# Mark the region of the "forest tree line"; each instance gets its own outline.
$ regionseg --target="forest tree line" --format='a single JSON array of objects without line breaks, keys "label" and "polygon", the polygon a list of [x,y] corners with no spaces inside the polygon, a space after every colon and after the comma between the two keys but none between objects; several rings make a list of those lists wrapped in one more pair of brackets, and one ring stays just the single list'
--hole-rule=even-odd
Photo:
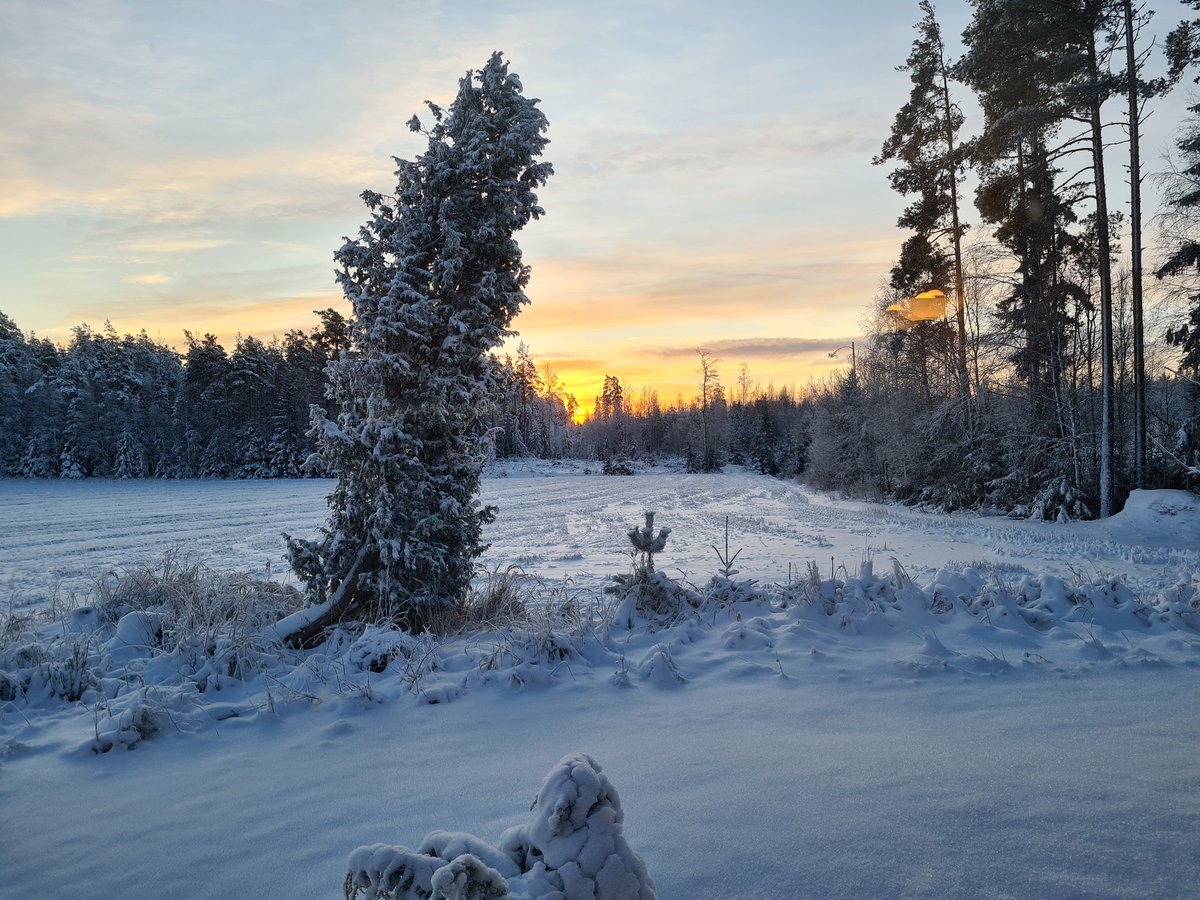
[{"label": "forest tree line", "polygon": [[324,402],[326,362],[347,345],[346,322],[334,309],[320,311],[320,325],[307,333],[296,329],[268,343],[254,337],[239,337],[229,352],[210,334],[199,337],[185,331],[186,349],[181,353],[144,333],[120,336],[109,323],[99,332],[84,324],[75,327],[66,346],[22,334],[12,319],[0,312],[0,474],[19,477],[84,478],[296,477],[305,474],[304,465],[314,446],[308,434],[311,404]]},{"label": "forest tree line", "polygon": [[[181,352],[142,333],[120,335],[108,322],[99,332],[84,324],[75,327],[66,345],[24,334],[10,317],[0,311],[0,476],[38,478],[288,478],[332,475],[317,455],[312,413],[327,406],[327,364],[350,345],[348,322],[331,307],[316,312],[319,323],[307,332],[296,329],[268,342],[252,336],[239,336],[229,352],[209,333],[200,338],[187,331]],[[486,418],[495,455],[559,458],[589,454],[572,423],[577,403],[549,369],[539,372],[524,343],[515,357],[492,358],[494,402]]]}]

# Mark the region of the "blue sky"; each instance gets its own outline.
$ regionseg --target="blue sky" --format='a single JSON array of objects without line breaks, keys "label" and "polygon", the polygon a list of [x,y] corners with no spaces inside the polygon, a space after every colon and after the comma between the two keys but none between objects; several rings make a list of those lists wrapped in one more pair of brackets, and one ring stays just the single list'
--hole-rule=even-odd
[{"label": "blue sky", "polygon": [[[890,192],[884,171],[870,164],[910,86],[895,68],[908,55],[916,2],[508,2],[204,3],[0,2],[0,307],[24,329],[62,341],[80,321],[181,343],[183,329],[216,333],[229,348],[238,332],[264,337],[314,325],[313,309],[342,303],[333,280],[332,252],[365,218],[359,192],[393,186],[391,156],[411,157],[423,148],[404,123],[426,100],[449,101],[462,74],[502,49],[551,122],[548,153],[557,173],[541,195],[548,216],[523,232],[521,243],[534,272],[528,307],[516,324],[539,361],[550,361],[581,400],[589,401],[607,371],[637,385],[657,384],[666,400],[691,392],[696,347],[715,347],[727,384],[744,361],[753,380],[802,383],[836,363],[826,353],[861,332],[861,321],[904,236],[893,224],[904,201]],[[1176,95],[1151,122],[1144,154],[1153,168],[1180,118],[1185,99]],[[954,40],[969,17],[965,2],[938,6],[947,39]],[[1154,30],[1164,34],[1186,9],[1164,2]]]}]

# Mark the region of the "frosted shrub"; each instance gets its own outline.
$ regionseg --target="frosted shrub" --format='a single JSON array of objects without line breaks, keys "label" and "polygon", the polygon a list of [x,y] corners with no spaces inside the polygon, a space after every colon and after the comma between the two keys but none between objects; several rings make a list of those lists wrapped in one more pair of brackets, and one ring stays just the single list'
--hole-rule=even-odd
[{"label": "frosted shrub", "polygon": [[81,608],[81,613],[92,609],[98,623],[116,623],[131,612],[149,611],[157,615],[164,639],[192,636],[209,639],[220,633],[255,630],[300,606],[302,597],[294,588],[241,573],[219,573],[210,569],[198,558],[169,550],[157,564],[117,574],[113,573],[98,582],[89,606]]},{"label": "frosted shrub", "polygon": [[757,589],[753,580],[735,578],[739,571],[735,566],[736,560],[741,553],[741,549],[731,553],[729,538],[729,516],[725,516],[724,551],[714,545],[713,549],[721,564],[717,572],[703,589],[703,599],[706,606],[733,606],[737,604],[768,599],[766,594]]},{"label": "frosted shrub", "polygon": [[9,687],[0,689],[5,694],[12,694],[11,699],[23,696],[29,699],[57,699],[70,703],[78,702],[87,691],[96,686],[97,676],[93,666],[91,641],[70,637],[52,641],[49,647],[33,644],[17,647],[0,656],[0,680]]},{"label": "frosted shrub", "polygon": [[[265,627],[299,604],[300,594],[293,589],[246,575],[216,573],[185,555],[169,552],[157,565],[105,576],[97,582],[85,604],[70,609],[59,618],[43,614],[19,635],[0,642],[0,702],[20,700],[35,706],[49,701],[93,703],[101,694],[113,699],[131,694],[147,682],[173,681],[191,691],[219,690],[231,679],[242,680],[280,663],[282,651]],[[117,726],[113,732],[145,735],[151,723],[146,714],[128,713],[135,721]]]},{"label": "frosted shrub", "polygon": [[679,670],[668,646],[662,642],[653,646],[636,668],[636,672],[641,679],[651,684],[661,687],[672,687],[685,683],[687,680]]},{"label": "frosted shrub", "polygon": [[757,589],[753,581],[749,580],[736,579],[720,574],[712,576],[709,582],[703,589],[703,600],[705,605],[732,606],[737,604],[766,599],[767,595]]},{"label": "frosted shrub", "polygon": [[353,639],[345,655],[348,664],[355,670],[380,673],[386,670],[391,661],[399,657],[409,659],[421,641],[411,635],[393,628],[377,626],[367,626],[362,634]]},{"label": "frosted shrub", "polygon": [[1028,504],[1016,508],[1013,512],[1014,516],[1021,515],[1032,520],[1053,520],[1064,522],[1092,517],[1082,492],[1071,484],[1065,477],[1055,477],[1046,482]]},{"label": "frosted shrub", "polygon": [[491,898],[504,898],[510,896],[507,882],[499,872],[487,866],[471,854],[462,854],[435,871],[431,879],[432,897],[450,900],[487,900]]},{"label": "frosted shrub", "polygon": [[631,849],[623,834],[623,811],[616,791],[593,759],[578,752],[564,757],[548,774],[536,796],[526,823],[504,832],[498,849],[471,835],[437,832],[429,835],[417,850],[376,844],[358,848],[351,854],[344,889],[346,900],[425,900],[432,898],[483,900],[487,898],[605,898],[609,900],[654,900],[655,886],[642,859]]},{"label": "frosted shrub", "polygon": [[668,625],[677,620],[685,611],[700,606],[703,600],[695,591],[672,579],[662,572],[648,572],[642,568],[630,575],[614,576],[614,584],[607,587],[606,591],[617,595],[619,599],[612,621],[615,627],[627,629],[635,627],[639,622],[648,620],[661,625]]},{"label": "frosted shrub", "polygon": [[511,565],[503,569],[498,568],[488,573],[482,584],[473,585],[464,602],[460,604],[455,616],[450,620],[456,625],[455,629],[487,627],[518,624],[528,621],[528,606],[531,601],[535,602],[539,590],[545,587],[538,579],[528,574],[518,566]]},{"label": "frosted shrub", "polygon": [[525,875],[528,896],[593,896],[614,898],[654,898],[654,885],[641,858],[630,848],[622,832],[624,816],[618,793],[593,759],[583,753],[566,755],[547,776],[537,794],[527,824],[506,831],[501,839],[501,849],[518,863]]}]

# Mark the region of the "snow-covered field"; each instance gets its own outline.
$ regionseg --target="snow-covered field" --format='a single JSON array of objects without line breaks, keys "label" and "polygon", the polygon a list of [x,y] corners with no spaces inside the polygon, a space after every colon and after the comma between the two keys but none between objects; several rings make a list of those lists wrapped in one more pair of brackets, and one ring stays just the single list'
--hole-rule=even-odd
[{"label": "snow-covered field", "polygon": [[[580,474],[580,469],[513,466],[486,479],[484,499],[501,507],[484,563],[491,569],[516,563],[564,596],[594,598],[601,577],[630,571],[625,534],[651,508],[672,533],[658,567],[701,588],[717,569],[727,515],[740,577],[780,585],[757,598],[705,607],[672,627],[611,621],[572,632],[551,620],[533,637],[508,634],[406,649],[381,673],[355,669],[330,651],[240,680],[213,676],[205,693],[152,695],[161,730],[126,751],[93,754],[97,733],[112,736],[112,708],[101,702],[0,701],[0,897],[336,897],[352,849],[375,841],[415,846],[435,828],[472,832],[490,841],[521,821],[544,774],[566,753],[594,756],[622,796],[628,842],[645,860],[662,897],[1186,897],[1200,884],[1200,779],[1195,760],[1200,734],[1200,505],[1182,493],[1143,493],[1110,522],[1057,525],[925,512],[831,499],[794,485],[741,473],[707,477],[658,472],[625,479]],[[280,531],[311,535],[322,523],[327,482],[54,483],[0,482],[0,587],[20,610],[60,600],[107,570],[153,562],[172,547],[203,556],[214,567],[282,576]],[[113,638],[95,650],[126,679],[156,680],[159,660],[112,648]]]},{"label": "snow-covered field", "polygon": [[[724,547],[725,516],[729,517],[731,550],[742,549],[737,565],[745,577],[783,582],[815,561],[824,572],[844,566],[853,575],[863,559],[898,560],[914,578],[929,578],[940,566],[986,565],[1005,575],[1051,573],[1068,579],[1118,574],[1139,590],[1157,591],[1170,586],[1179,573],[1200,572],[1200,521],[1194,516],[1161,515],[1147,505],[1163,502],[1157,493],[1109,522],[1082,522],[1063,525],[958,514],[947,516],[904,507],[835,500],[795,484],[749,474],[687,475],[660,468],[632,478],[587,475],[599,468],[576,463],[549,465],[521,461],[500,467],[484,482],[484,500],[501,508],[487,535],[492,547],[481,562],[488,569],[516,564],[535,576],[592,583],[629,569],[627,529],[641,523],[643,510],[657,510],[657,524],[674,529],[662,562],[673,573],[702,582],[719,566],[712,546]],[[0,602],[41,603],[51,596],[86,591],[98,576],[156,562],[167,549],[180,549],[216,567],[287,578],[281,533],[314,536],[324,521],[330,481],[0,481]]]}]

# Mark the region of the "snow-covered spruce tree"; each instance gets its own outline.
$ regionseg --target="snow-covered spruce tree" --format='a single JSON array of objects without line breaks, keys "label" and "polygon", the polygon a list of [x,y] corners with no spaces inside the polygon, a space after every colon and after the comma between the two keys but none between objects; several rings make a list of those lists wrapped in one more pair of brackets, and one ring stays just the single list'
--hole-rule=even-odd
[{"label": "snow-covered spruce tree", "polygon": [[371,213],[366,225],[336,253],[338,280],[352,306],[351,348],[328,366],[333,417],[313,412],[320,457],[339,479],[329,499],[330,518],[319,543],[287,539],[293,568],[309,587],[312,600],[325,606],[306,629],[309,639],[325,624],[353,615],[419,627],[430,610],[454,604],[467,590],[474,560],[484,549],[480,530],[496,513],[477,499],[487,440],[486,426],[494,375],[488,353],[510,334],[509,325],[524,303],[529,273],[513,234],[542,213],[535,191],[553,174],[551,164],[537,161],[546,145],[547,120],[498,52],[479,70],[466,73],[448,110],[426,101],[434,122],[427,131],[415,115],[408,125],[428,138],[427,149],[413,160],[398,160],[396,196],[367,191],[362,196]]}]

